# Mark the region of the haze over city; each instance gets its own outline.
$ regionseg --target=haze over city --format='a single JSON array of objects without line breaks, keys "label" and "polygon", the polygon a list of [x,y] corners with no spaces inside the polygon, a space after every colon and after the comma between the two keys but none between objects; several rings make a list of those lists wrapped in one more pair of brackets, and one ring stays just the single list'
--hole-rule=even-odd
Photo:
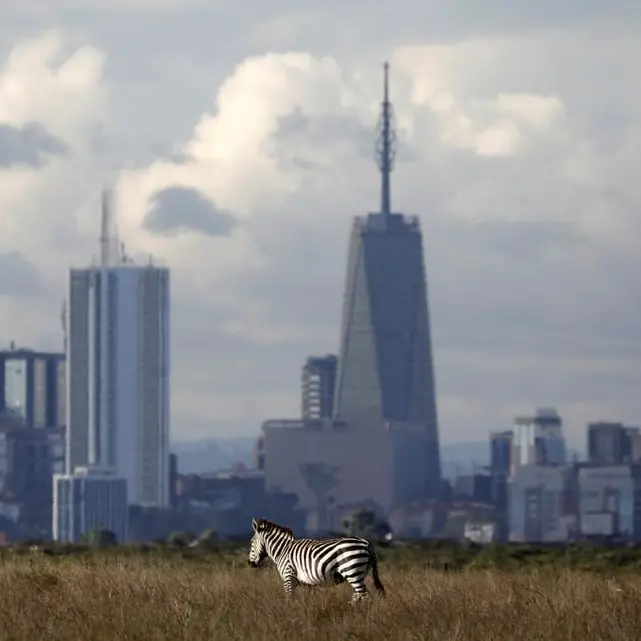
[{"label": "haze over city", "polygon": [[300,368],[308,354],[336,352],[351,218],[377,209],[380,186],[374,159],[375,127],[380,107],[382,61],[389,58],[399,146],[392,190],[394,210],[421,217],[426,266],[441,443],[485,439],[489,430],[507,429],[515,416],[541,404],[558,407],[569,444],[585,450],[585,423],[602,419],[638,424],[641,413],[641,307],[638,284],[641,193],[636,176],[641,160],[641,97],[633,61],[638,57],[641,10],[630,3],[547,2],[501,9],[469,0],[444,3],[396,2],[392,11],[378,0],[348,5],[296,3],[76,0],[5,0],[0,8],[0,244],[0,305],[7,337],[29,347],[58,350],[63,342],[57,318],[70,266],[85,265],[98,251],[100,190],[105,181],[115,185],[117,226],[130,254],[144,262],[148,253],[172,269],[172,440],[256,435],[263,419],[300,413]]}]

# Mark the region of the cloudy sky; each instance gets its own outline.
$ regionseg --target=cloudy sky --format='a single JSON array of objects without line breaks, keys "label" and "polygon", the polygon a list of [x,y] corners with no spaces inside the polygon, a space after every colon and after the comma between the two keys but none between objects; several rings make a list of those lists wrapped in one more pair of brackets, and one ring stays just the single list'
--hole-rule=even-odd
[{"label": "cloudy sky", "polygon": [[312,1],[287,0],[2,0],[0,9],[0,305],[4,341],[49,349],[60,345],[59,312],[69,265],[82,266],[96,254],[101,183],[117,180],[118,229],[134,257],[151,253],[173,269],[173,436],[178,439],[256,433],[262,418],[298,416],[300,366],[308,354],[336,351],[350,218],[377,208],[379,183],[372,157],[384,59],[390,60],[400,147],[393,182],[393,208],[422,218],[428,278],[442,442],[484,439],[489,430],[507,428],[514,415],[555,404],[565,419],[570,442],[583,448],[585,423],[594,418],[641,424],[641,90],[636,62],[641,58],[641,4],[636,0],[540,0],[534,3],[481,0]]}]

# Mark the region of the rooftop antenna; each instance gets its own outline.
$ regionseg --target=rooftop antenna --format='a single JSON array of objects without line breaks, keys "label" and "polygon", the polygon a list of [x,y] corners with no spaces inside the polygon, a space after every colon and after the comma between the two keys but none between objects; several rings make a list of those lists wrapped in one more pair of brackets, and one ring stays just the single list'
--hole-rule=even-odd
[{"label": "rooftop antenna", "polygon": [[112,266],[121,262],[121,247],[118,239],[117,222],[113,215],[113,196],[112,189],[104,187],[102,191],[101,212],[100,259],[100,265],[104,267]]},{"label": "rooftop antenna", "polygon": [[389,62],[384,62],[384,89],[378,126],[378,133],[376,145],[376,159],[381,175],[381,214],[387,218],[391,213],[391,197],[390,178],[396,153],[396,139],[393,107],[389,99]]}]

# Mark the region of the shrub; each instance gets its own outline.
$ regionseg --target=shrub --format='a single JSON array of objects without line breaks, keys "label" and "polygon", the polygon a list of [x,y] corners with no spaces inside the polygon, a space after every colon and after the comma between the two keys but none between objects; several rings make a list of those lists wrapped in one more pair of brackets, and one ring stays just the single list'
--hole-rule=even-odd
[{"label": "shrub", "polygon": [[93,547],[113,547],[118,545],[117,536],[112,531],[105,529],[92,529],[87,538],[88,544]]},{"label": "shrub", "polygon": [[181,531],[179,532],[175,532],[169,535],[167,542],[170,546],[176,549],[183,549],[187,547],[195,541],[196,537],[191,533],[187,531]]},{"label": "shrub", "polygon": [[202,548],[207,550],[214,551],[218,550],[218,537],[216,533],[213,529],[208,529],[199,536],[198,541],[198,546]]}]

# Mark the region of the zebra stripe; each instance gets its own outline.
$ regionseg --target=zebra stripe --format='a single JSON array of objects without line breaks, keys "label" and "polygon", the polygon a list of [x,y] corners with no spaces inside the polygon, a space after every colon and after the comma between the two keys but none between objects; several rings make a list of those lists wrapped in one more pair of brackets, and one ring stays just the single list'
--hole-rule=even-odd
[{"label": "zebra stripe", "polygon": [[291,597],[294,589],[299,583],[314,586],[328,586],[348,582],[353,589],[352,602],[370,597],[364,580],[371,568],[375,588],[384,597],[385,590],[378,574],[377,557],[372,543],[365,539],[357,537],[344,537],[329,539],[296,539],[291,530],[264,519],[258,521],[252,519],[253,534],[250,549],[248,563],[251,567],[258,567],[266,557],[270,556],[283,580],[286,597]]}]

